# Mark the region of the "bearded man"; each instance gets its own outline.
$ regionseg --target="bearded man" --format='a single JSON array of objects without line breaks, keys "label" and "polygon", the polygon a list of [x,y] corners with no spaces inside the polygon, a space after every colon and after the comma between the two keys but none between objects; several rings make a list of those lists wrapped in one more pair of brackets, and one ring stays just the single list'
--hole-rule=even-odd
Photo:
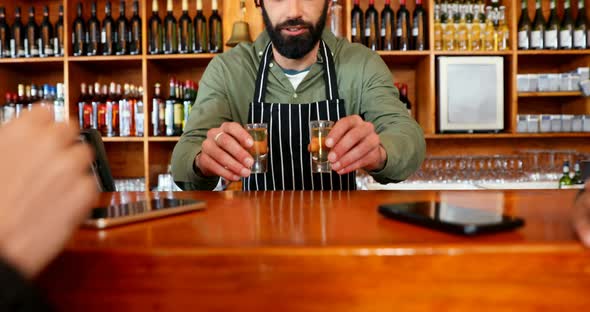
[{"label": "bearded man", "polygon": [[[422,129],[409,115],[394,86],[391,72],[378,54],[359,44],[352,44],[343,38],[336,38],[329,30],[325,30],[326,18],[331,5],[330,0],[258,0],[266,30],[251,44],[242,43],[229,51],[215,57],[209,64],[202,77],[198,95],[187,122],[184,134],[175,147],[172,158],[172,174],[177,185],[186,190],[213,190],[221,177],[231,181],[243,181],[243,190],[352,190],[356,189],[355,174],[358,169],[363,169],[381,183],[399,182],[405,179],[419,168],[425,155],[425,143]],[[332,120],[334,124],[325,140],[325,146],[330,148],[328,159],[332,172],[314,173],[311,167],[309,122],[313,120]],[[253,139],[243,127],[250,123],[266,123],[268,128],[268,167],[266,173],[252,173],[253,158],[248,151],[253,145]]]}]

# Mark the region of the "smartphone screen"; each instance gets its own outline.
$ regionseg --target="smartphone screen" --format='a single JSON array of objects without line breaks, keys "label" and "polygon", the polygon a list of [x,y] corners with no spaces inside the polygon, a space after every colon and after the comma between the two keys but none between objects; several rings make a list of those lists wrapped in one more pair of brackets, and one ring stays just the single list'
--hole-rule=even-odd
[{"label": "smartphone screen", "polygon": [[519,218],[503,215],[502,211],[462,207],[443,202],[413,202],[411,203],[404,203],[383,205],[379,207],[379,212],[386,217],[439,230],[461,234],[470,235],[485,232],[492,232],[513,229],[524,225],[524,221]]},{"label": "smartphone screen", "polygon": [[141,201],[109,206],[110,207],[102,207],[93,209],[90,216],[91,219],[109,219],[127,217],[144,214],[151,211],[159,211],[182,206],[193,205],[200,202],[196,200],[178,199],[169,199],[165,198],[163,199],[155,199],[148,201]]}]

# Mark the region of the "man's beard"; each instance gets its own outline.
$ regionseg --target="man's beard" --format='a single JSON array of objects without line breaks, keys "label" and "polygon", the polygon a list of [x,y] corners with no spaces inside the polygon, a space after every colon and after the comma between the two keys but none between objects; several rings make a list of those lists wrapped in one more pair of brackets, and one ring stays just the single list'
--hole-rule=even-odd
[{"label": "man's beard", "polygon": [[[264,1],[261,1],[263,19],[267,31],[274,46],[282,56],[291,59],[300,59],[309,53],[313,49],[320,39],[326,23],[328,6],[328,1],[326,1],[320,18],[316,25],[303,21],[301,18],[288,20],[273,27],[264,6]],[[294,36],[283,36],[281,33],[281,29],[297,26],[307,29],[308,31],[300,35]]]}]

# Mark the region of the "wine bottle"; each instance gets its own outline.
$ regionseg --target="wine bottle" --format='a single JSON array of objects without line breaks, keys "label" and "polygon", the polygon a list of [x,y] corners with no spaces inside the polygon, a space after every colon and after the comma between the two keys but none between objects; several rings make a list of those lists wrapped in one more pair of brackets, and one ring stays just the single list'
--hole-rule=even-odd
[{"label": "wine bottle", "polygon": [[542,10],[541,4],[541,0],[536,0],[536,11],[532,29],[531,33],[530,46],[531,49],[544,49],[545,45],[544,35],[545,31],[545,21]]},{"label": "wine bottle", "polygon": [[550,5],[551,10],[550,17],[547,24],[545,31],[545,49],[552,49],[550,50],[558,49],[559,45],[558,35],[560,28],[560,22],[559,18],[557,14],[556,5],[556,0],[551,0]]},{"label": "wine bottle", "polygon": [[369,6],[365,14],[365,45],[369,48],[374,51],[379,50],[378,29],[380,29],[378,21],[378,13],[374,5],[374,0],[369,0]]},{"label": "wine bottle", "polygon": [[397,49],[402,51],[406,51],[410,49],[410,16],[409,12],[406,7],[406,0],[400,0],[400,7],[397,13],[397,24],[396,33],[397,45]]},{"label": "wine bottle", "polygon": [[364,26],[363,13],[361,9],[359,4],[360,0],[354,0],[354,6],[351,13],[351,23],[352,27],[351,32],[351,42],[356,43],[364,44]]},{"label": "wine bottle", "polygon": [[528,8],[528,0],[522,0],[522,9],[521,14],[518,25],[518,49],[523,50],[528,50],[530,46],[530,38],[532,25],[529,17]]},{"label": "wine bottle", "polygon": [[212,0],[212,14],[209,20],[209,52],[214,53],[219,53],[223,52],[223,37],[222,24],[222,20],[218,12],[218,0]]}]

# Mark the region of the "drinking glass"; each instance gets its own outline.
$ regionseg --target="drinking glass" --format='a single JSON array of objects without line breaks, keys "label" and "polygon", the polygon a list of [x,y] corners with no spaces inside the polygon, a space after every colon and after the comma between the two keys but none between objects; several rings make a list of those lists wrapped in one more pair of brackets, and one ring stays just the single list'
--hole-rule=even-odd
[{"label": "drinking glass", "polygon": [[309,125],[311,134],[310,150],[312,158],[312,172],[317,173],[327,173],[331,172],[331,166],[328,160],[328,156],[330,149],[325,144],[325,140],[332,128],[335,122],[324,120],[314,120],[316,121],[311,121]]},{"label": "drinking glass", "polygon": [[246,129],[252,137],[253,141],[253,146],[249,150],[250,153],[254,161],[251,169],[251,173],[264,173],[267,171],[268,151],[268,132],[266,123],[255,123],[251,124],[246,124]]}]

